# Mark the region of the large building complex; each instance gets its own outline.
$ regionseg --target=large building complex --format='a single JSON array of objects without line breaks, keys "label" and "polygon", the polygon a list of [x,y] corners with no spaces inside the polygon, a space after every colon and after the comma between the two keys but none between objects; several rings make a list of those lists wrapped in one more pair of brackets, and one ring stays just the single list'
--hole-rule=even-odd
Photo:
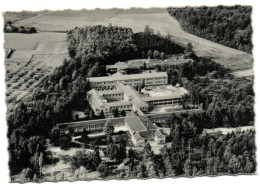
[{"label": "large building complex", "polygon": [[[87,98],[92,109],[97,115],[101,113],[102,110],[105,114],[113,112],[116,108],[118,111],[127,110],[131,110],[136,111],[140,110],[144,112],[148,110],[149,105],[155,107],[155,106],[172,105],[177,105],[181,103],[184,95],[188,94],[188,91],[182,87],[178,87],[170,85],[165,85],[165,83],[160,83],[161,85],[152,86],[144,87],[140,93],[132,86],[128,84],[124,84],[120,80],[120,82],[115,83],[112,90],[105,90],[99,91],[95,89],[90,90],[87,94]],[[166,78],[168,77],[166,73]]]},{"label": "large building complex", "polygon": [[[165,142],[167,134],[166,131],[165,126],[157,126],[157,123],[165,123],[165,120],[169,117],[170,113],[168,112],[160,112],[161,108],[174,108],[180,106],[184,96],[188,94],[188,92],[185,88],[177,86],[168,85],[168,76],[166,72],[155,72],[151,73],[146,73],[130,75],[124,75],[120,73],[117,73],[111,76],[103,77],[98,77],[88,78],[92,89],[87,92],[87,99],[92,109],[97,116],[103,111],[107,118],[114,110],[123,111],[131,111],[130,116],[129,114],[125,117],[101,119],[102,120],[95,120],[58,124],[58,127],[62,130],[66,130],[69,128],[73,128],[75,132],[81,132],[84,128],[89,131],[96,130],[102,130],[104,127],[107,120],[116,127],[123,127],[127,130],[131,140],[134,145],[137,146],[143,145],[146,140],[152,140],[160,144],[166,143]],[[151,109],[157,112],[160,108],[158,115],[152,115]],[[138,85],[138,91],[136,88]]]}]

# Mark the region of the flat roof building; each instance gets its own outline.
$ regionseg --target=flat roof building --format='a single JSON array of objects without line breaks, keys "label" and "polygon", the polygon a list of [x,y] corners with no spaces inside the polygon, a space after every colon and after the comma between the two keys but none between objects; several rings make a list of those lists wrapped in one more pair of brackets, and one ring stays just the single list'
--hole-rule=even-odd
[{"label": "flat roof building", "polygon": [[90,87],[99,90],[110,90],[114,89],[116,84],[120,82],[125,85],[135,86],[139,86],[143,84],[146,86],[159,85],[167,84],[168,82],[168,76],[166,72],[155,72],[151,73],[144,73],[138,74],[124,75],[120,73],[115,73],[114,75],[103,77],[92,77],[87,79],[90,83]]}]

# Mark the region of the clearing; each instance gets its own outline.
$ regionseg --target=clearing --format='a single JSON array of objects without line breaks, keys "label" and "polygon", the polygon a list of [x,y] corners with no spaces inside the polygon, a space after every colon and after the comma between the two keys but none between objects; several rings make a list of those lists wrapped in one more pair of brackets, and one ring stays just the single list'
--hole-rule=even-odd
[{"label": "clearing", "polygon": [[131,27],[134,32],[139,32],[143,31],[145,26],[148,25],[153,28],[155,33],[159,32],[163,35],[170,34],[173,40],[182,45],[186,45],[188,42],[192,43],[194,50],[198,56],[204,56],[209,57],[229,68],[237,70],[238,69],[252,69],[253,65],[253,59],[252,55],[235,49],[230,48],[185,32],[181,27],[177,20],[169,15],[166,9],[141,9],[135,8],[127,10],[117,9],[102,10],[98,9],[94,10],[82,10],[78,11],[68,10],[53,12],[51,12],[19,21],[14,24],[16,26],[31,26],[36,27],[37,30],[42,31],[66,31],[77,26],[80,27],[97,25],[101,24],[106,26],[110,23],[116,25],[126,27]]},{"label": "clearing", "polygon": [[250,70],[242,70],[229,73],[233,75],[236,77],[254,77],[254,73],[253,69],[248,69]]},{"label": "clearing", "polygon": [[244,127],[229,128],[222,128],[208,129],[204,129],[205,132],[209,134],[220,133],[225,135],[226,134],[238,131],[242,131],[255,130],[255,127],[253,126],[242,126]]}]

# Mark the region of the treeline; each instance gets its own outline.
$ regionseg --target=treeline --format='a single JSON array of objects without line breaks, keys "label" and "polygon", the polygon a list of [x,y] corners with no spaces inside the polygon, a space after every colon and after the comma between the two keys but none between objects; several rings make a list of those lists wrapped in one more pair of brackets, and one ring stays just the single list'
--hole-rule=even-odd
[{"label": "treeline", "polygon": [[149,54],[149,50],[151,53],[153,50],[153,52],[157,51],[158,52],[162,52],[168,54],[179,54],[184,52],[184,48],[177,44],[171,41],[170,38],[159,36],[154,34],[150,34],[143,32],[139,33],[134,34],[134,42],[138,47],[137,54],[138,58],[147,58],[147,56],[151,58],[156,58],[156,56],[152,57],[150,57],[154,55],[153,54]]},{"label": "treeline", "polygon": [[252,53],[252,47],[253,49],[252,40],[252,33],[251,18],[252,6],[243,6],[237,5],[235,6],[227,6],[205,7],[206,6],[198,7],[170,8],[167,9],[170,15],[174,16],[180,23],[185,31],[218,43],[243,51],[250,53]]},{"label": "treeline", "polygon": [[11,22],[10,22],[6,23],[6,24],[4,28],[4,33],[25,33],[30,34],[35,33],[37,32],[35,28],[36,27],[27,27],[21,26],[19,27],[13,26]]}]

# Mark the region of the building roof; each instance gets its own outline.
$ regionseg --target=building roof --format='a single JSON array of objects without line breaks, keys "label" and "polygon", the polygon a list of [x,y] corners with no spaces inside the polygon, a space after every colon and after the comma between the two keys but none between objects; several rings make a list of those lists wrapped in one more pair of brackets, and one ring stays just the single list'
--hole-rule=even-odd
[{"label": "building roof", "polygon": [[183,97],[183,94],[171,94],[173,95],[161,96],[147,97],[142,98],[142,100],[147,102],[151,101],[160,100],[175,99],[179,99]]},{"label": "building roof", "polygon": [[135,106],[140,107],[146,107],[149,105],[141,99],[141,95],[134,89],[134,87],[128,85],[124,85],[121,83],[116,84],[117,88],[123,91],[133,103]]},{"label": "building roof", "polygon": [[99,108],[104,105],[102,104],[107,101],[106,100],[103,96],[98,94],[98,92],[94,89],[91,90],[87,92],[88,99],[95,108]]},{"label": "building roof", "polygon": [[[72,122],[57,124],[58,127],[62,129],[65,129],[69,127],[77,127],[81,126],[98,125],[105,125],[108,119],[100,119],[96,120],[90,120],[84,121]],[[120,123],[118,122],[123,122],[125,118],[126,117],[120,117],[116,118],[111,118],[109,119],[111,123],[111,124]]]},{"label": "building roof", "polygon": [[133,117],[127,117],[125,118],[125,122],[128,126],[131,131],[134,132],[146,131],[147,130],[146,128],[140,120],[141,119],[139,119],[135,116],[131,116]]},{"label": "building roof", "polygon": [[166,77],[168,76],[166,72],[156,72],[152,73],[144,73],[138,74],[124,75],[120,75],[120,79],[118,76],[119,75],[114,75],[102,77],[94,77],[88,78],[89,82],[96,82],[113,81],[121,81],[137,79],[153,78],[156,77]]},{"label": "building roof", "polygon": [[107,90],[105,91],[98,91],[98,94],[102,95],[111,94],[120,94],[124,92],[121,90]]},{"label": "building roof", "polygon": [[165,138],[167,134],[162,130],[164,129],[157,129],[155,133],[155,136],[159,137],[160,136],[165,136]]},{"label": "building roof", "polygon": [[176,99],[181,98],[185,95],[189,93],[186,89],[182,87],[178,87],[170,85],[161,85],[157,86],[149,87],[149,90],[147,90],[147,88],[142,89],[142,91],[146,96],[145,95],[142,99],[145,101],[161,100],[172,99]]},{"label": "building roof", "polygon": [[147,129],[147,130],[151,131],[152,130],[156,130],[159,128],[155,126],[152,124],[152,123],[147,117],[143,116],[140,116],[138,117],[143,124]]},{"label": "building roof", "polygon": [[140,139],[144,139],[146,137],[144,137],[138,132],[134,132],[134,133],[133,137],[137,140]]},{"label": "building roof", "polygon": [[110,102],[106,103],[106,106],[110,107],[119,106],[123,106],[132,105],[132,102],[128,101],[125,101],[124,100],[120,101]]},{"label": "building roof", "polygon": [[[164,113],[160,113],[150,114],[146,114],[147,117],[154,118],[166,118],[170,117],[171,114],[173,114],[173,112],[166,112]],[[182,110],[181,112],[183,112]]]},{"label": "building roof", "polygon": [[143,131],[139,132],[140,135],[145,138],[149,138],[149,134],[150,135],[148,131]]}]

